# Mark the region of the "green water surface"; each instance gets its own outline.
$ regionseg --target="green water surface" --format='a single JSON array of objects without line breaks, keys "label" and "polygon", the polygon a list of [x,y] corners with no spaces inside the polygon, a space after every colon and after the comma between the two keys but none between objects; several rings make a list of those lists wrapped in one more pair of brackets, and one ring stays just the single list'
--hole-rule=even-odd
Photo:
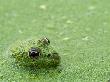
[{"label": "green water surface", "polygon": [[[0,0],[0,82],[108,82],[106,81],[110,79],[110,0]],[[44,69],[26,68],[22,68],[15,65],[14,60],[15,59],[11,58],[8,50],[11,44],[12,44],[17,40],[24,40],[28,38],[32,38],[33,37],[39,38],[42,37],[47,37],[51,40],[51,44],[59,53],[61,57],[61,68],[60,66],[61,71],[59,73],[59,70],[55,69]]]}]

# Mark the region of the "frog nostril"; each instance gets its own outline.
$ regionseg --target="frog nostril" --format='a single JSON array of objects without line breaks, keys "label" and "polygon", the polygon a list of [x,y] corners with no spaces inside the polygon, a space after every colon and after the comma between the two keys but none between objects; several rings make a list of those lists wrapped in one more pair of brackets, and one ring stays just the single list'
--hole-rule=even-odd
[{"label": "frog nostril", "polygon": [[29,51],[29,55],[31,58],[35,58],[40,56],[40,52],[38,48],[31,48]]}]

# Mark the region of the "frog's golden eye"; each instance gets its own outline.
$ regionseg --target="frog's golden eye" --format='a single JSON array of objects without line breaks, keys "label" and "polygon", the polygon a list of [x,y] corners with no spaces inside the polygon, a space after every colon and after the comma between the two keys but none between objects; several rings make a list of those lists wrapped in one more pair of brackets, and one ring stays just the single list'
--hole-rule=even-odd
[{"label": "frog's golden eye", "polygon": [[32,47],[29,51],[29,57],[34,58],[38,58],[41,54],[40,55],[40,50],[41,49]]}]

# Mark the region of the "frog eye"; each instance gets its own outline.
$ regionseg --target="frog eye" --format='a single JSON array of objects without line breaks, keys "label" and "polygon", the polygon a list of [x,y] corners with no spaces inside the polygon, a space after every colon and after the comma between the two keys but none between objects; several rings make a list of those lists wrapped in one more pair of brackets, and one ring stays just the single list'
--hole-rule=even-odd
[{"label": "frog eye", "polygon": [[34,58],[38,58],[40,55],[40,49],[38,48],[31,48],[29,51],[29,57]]},{"label": "frog eye", "polygon": [[43,38],[42,41],[43,43],[49,45],[50,44],[50,40],[47,38]]}]

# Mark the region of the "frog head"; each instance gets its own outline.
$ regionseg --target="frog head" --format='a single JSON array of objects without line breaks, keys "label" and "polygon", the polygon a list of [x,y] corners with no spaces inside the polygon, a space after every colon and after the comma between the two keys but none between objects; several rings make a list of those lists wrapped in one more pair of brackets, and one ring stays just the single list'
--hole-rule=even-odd
[{"label": "frog head", "polygon": [[35,66],[39,68],[46,67],[44,68],[51,67],[57,67],[59,65],[60,61],[60,57],[59,55],[53,48],[50,44],[50,40],[47,38],[43,38],[38,40],[34,39],[22,41],[20,41],[16,43],[13,45],[12,44],[11,51],[12,57],[14,57],[16,61],[19,65],[26,66]]}]

